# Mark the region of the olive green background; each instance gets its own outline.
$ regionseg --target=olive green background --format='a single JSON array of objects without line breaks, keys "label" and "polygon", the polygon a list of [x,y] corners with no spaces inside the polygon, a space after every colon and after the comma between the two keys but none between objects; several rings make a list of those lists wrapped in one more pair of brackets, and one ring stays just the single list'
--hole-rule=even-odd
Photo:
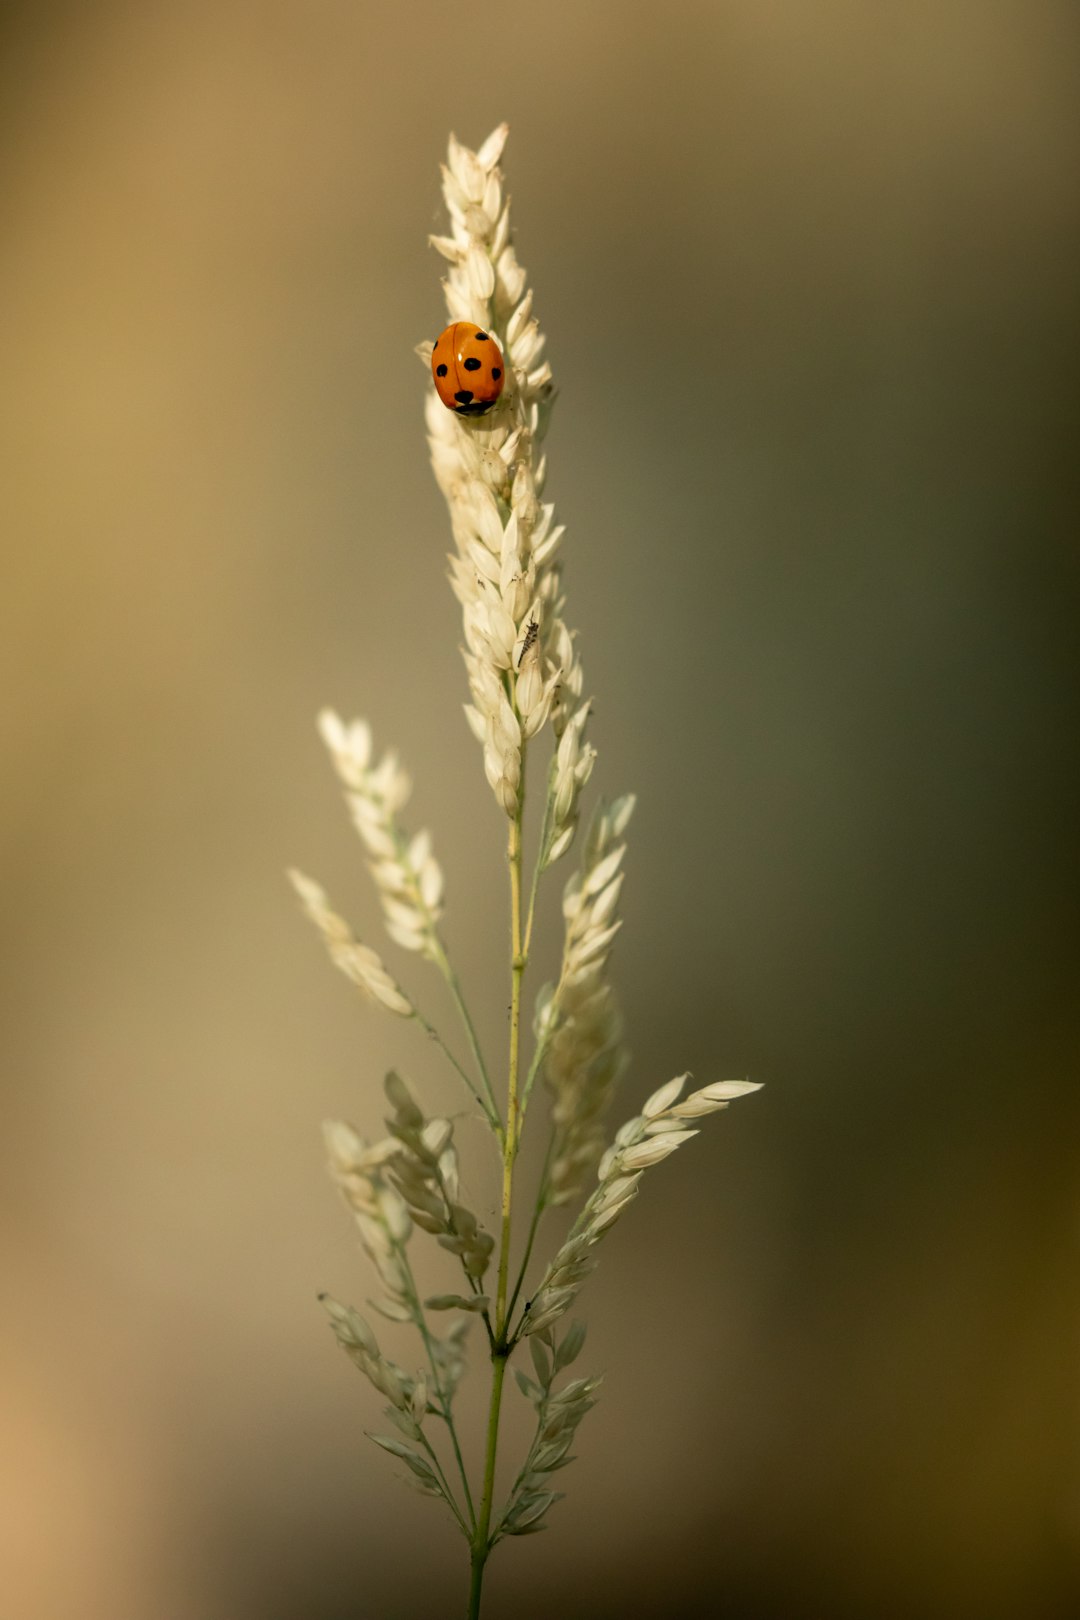
[{"label": "olive green background", "polygon": [[[375,944],[378,914],[312,720],[322,703],[367,716],[415,772],[414,824],[432,824],[448,877],[447,933],[493,1052],[506,1031],[504,833],[463,719],[458,612],[444,579],[448,526],[427,467],[416,342],[440,327],[437,166],[450,128],[474,146],[504,117],[516,227],[559,386],[548,487],[568,525],[569,620],[580,627],[602,792],[639,792],[616,969],[635,1057],[612,1126],[673,1072],[766,1081],[648,1180],[582,1300],[591,1333],[580,1367],[608,1375],[546,1534],[496,1551],[486,1613],[523,1619],[721,1614],[728,1620],[1038,1620],[1077,1613],[1080,1497],[1077,1439],[1076,784],[1069,684],[1076,640],[1076,9],[1064,3],[431,4],[205,2],[8,7],[0,71],[3,591],[0,606],[4,1299],[3,1620],[431,1620],[464,1610],[464,1553],[443,1510],[409,1493],[364,1436],[380,1402],[331,1344],[316,1289],[363,1303],[368,1277],[324,1170],[318,1122],[339,1114],[376,1133],[382,1069],[398,1060],[435,1107],[459,1098],[413,1030],[368,1008],[327,965],[281,874],[292,863],[317,874]],[[470,1197],[490,1213],[494,1187],[479,1131],[463,1122]],[[401,977],[450,1029],[438,984],[387,946]],[[475,1443],[484,1391],[478,1376],[464,1410]],[[507,1421],[508,1458],[525,1434],[517,1401]],[[540,944],[557,939],[553,891]]]}]

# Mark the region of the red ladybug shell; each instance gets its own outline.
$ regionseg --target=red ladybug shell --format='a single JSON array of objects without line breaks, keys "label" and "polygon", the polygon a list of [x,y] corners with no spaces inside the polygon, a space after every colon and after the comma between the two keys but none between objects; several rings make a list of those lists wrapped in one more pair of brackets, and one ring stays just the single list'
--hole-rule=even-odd
[{"label": "red ladybug shell", "polygon": [[432,375],[438,395],[448,409],[465,416],[480,416],[493,406],[503,390],[505,368],[502,354],[493,337],[483,329],[469,322],[459,321],[448,326],[436,341],[432,356]]}]

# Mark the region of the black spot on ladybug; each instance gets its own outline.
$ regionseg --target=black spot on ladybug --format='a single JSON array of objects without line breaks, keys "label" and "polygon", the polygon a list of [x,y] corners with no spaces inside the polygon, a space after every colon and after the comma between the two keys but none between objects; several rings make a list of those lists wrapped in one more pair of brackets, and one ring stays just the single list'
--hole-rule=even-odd
[{"label": "black spot on ladybug", "polygon": [[444,364],[440,364],[437,368],[436,374],[441,377],[445,376],[447,373],[447,366]]},{"label": "black spot on ladybug", "polygon": [[493,379],[497,380],[501,377],[502,373],[499,368],[493,368],[491,374]]},{"label": "black spot on ladybug", "polygon": [[488,333],[481,331],[477,331],[474,338],[478,341],[488,341]]},{"label": "black spot on ladybug", "polygon": [[474,357],[469,357],[464,362],[464,368],[468,371],[474,371],[480,369],[481,362]]},{"label": "black spot on ladybug", "polygon": [[473,392],[469,390],[462,390],[455,393],[454,399],[462,405],[467,405],[471,403],[473,399]]}]

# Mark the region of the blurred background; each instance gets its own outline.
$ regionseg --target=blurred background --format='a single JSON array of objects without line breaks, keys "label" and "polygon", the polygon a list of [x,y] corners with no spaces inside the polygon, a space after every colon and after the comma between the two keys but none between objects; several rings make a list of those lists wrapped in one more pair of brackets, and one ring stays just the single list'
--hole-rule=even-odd
[{"label": "blurred background", "polygon": [[[639,792],[617,968],[635,1057],[612,1126],[673,1072],[767,1082],[649,1179],[582,1300],[591,1332],[580,1369],[608,1373],[546,1535],[498,1549],[487,1582],[490,1616],[1041,1620],[1080,1613],[1077,1258],[1075,614],[1077,10],[1065,2],[548,4],[54,4],[6,6],[0,75],[4,791],[1,795],[4,1300],[0,1620],[423,1620],[464,1610],[465,1559],[445,1511],[412,1495],[365,1438],[381,1403],[332,1343],[315,1291],[363,1303],[368,1276],[324,1168],[319,1121],[337,1115],[377,1133],[381,1072],[397,1060],[434,1106],[457,1108],[458,1093],[410,1028],[367,1007],[331,969],[282,876],[291,863],[315,873],[438,1021],[451,1022],[437,982],[381,941],[377,908],[312,720],[323,703],[367,716],[415,772],[412,825],[431,824],[449,881],[447,933],[492,1050],[506,1038],[504,832],[463,720],[458,611],[444,579],[448,526],[426,462],[416,342],[441,328],[438,167],[450,128],[474,147],[505,117],[517,233],[561,394],[550,440],[550,493],[570,528],[566,575],[595,707],[596,790]],[[479,1133],[462,1124],[471,1199],[495,1207]],[[464,1405],[477,1457],[486,1374]],[[540,945],[556,949],[558,884],[550,885]],[[508,1460],[525,1434],[516,1399],[506,1426]]]}]

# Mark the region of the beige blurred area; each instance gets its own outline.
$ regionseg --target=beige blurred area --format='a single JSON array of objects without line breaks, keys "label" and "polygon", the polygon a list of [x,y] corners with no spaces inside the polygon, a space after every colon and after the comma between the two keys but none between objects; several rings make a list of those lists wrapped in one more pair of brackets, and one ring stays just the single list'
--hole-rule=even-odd
[{"label": "beige blurred area", "polygon": [[[7,6],[0,58],[0,344],[3,1059],[0,1620],[431,1620],[464,1612],[465,1551],[437,1506],[409,1493],[362,1433],[379,1423],[379,1400],[331,1343],[315,1292],[363,1302],[364,1264],[324,1171],[319,1122],[335,1114],[377,1132],[381,1073],[397,1061],[435,1105],[458,1109],[459,1093],[412,1030],[362,1004],[326,963],[282,876],[293,863],[317,874],[374,944],[378,911],[312,722],[323,703],[367,716],[415,774],[414,824],[431,824],[449,882],[447,933],[492,1054],[506,1041],[504,835],[463,720],[458,614],[444,578],[448,527],[427,467],[416,342],[440,329],[438,165],[449,129],[474,146],[504,117],[517,231],[561,393],[550,441],[550,492],[570,527],[566,576],[595,709],[596,789],[639,793],[617,969],[635,1055],[617,1117],[675,1072],[766,1081],[649,1179],[581,1302],[591,1330],[581,1369],[607,1373],[547,1533],[496,1551],[485,1612],[519,1620],[720,1615],[732,1620],[1060,1620],[1080,1612],[1075,745],[1077,10],[1063,1],[867,5],[848,0],[470,6],[241,0],[77,5]],[[491,1214],[495,1188],[480,1132],[462,1122],[472,1199]],[[451,1030],[439,985],[385,947],[402,979]],[[479,1365],[464,1411],[477,1460],[485,1378]],[[555,950],[558,896],[548,893],[540,945]],[[518,1402],[507,1419],[508,1457],[525,1433]]]}]

